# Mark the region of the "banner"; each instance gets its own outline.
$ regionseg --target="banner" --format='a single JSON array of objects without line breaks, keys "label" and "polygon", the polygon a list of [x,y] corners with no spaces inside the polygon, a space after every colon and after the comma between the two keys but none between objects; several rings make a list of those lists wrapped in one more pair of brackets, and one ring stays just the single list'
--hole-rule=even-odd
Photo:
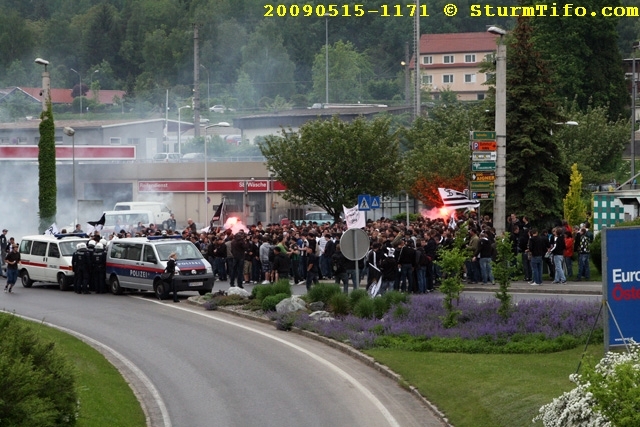
[{"label": "banner", "polygon": [[364,211],[358,211],[358,204],[352,208],[349,209],[343,206],[343,208],[345,219],[347,224],[347,228],[362,228],[366,226],[366,220]]},{"label": "banner", "polygon": [[450,208],[457,209],[476,209],[480,207],[480,202],[471,200],[463,193],[452,189],[438,188],[439,193],[445,206]]}]

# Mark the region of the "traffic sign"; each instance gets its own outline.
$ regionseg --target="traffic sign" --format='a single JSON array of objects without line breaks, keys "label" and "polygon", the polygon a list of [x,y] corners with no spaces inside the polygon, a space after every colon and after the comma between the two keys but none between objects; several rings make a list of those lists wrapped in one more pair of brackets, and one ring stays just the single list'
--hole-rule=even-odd
[{"label": "traffic sign", "polygon": [[496,161],[497,159],[497,152],[495,151],[475,151],[473,152],[472,153],[472,160],[475,161],[485,161],[489,160],[492,161]]},{"label": "traffic sign", "polygon": [[470,184],[470,190],[473,191],[494,191],[495,185],[496,184],[492,181],[479,181],[473,182],[473,180]]},{"label": "traffic sign", "polygon": [[357,228],[351,228],[344,232],[340,240],[340,246],[342,254],[349,260],[354,261],[361,259],[366,255],[370,247],[370,241],[368,235],[364,230]]},{"label": "traffic sign", "polygon": [[358,210],[363,211],[367,211],[371,210],[371,196],[368,194],[360,194],[362,195],[358,195]]},{"label": "traffic sign", "polygon": [[471,199],[478,200],[490,200],[495,198],[495,191],[479,192],[473,192],[472,190],[471,195]]},{"label": "traffic sign", "polygon": [[494,131],[473,131],[472,134],[472,140],[495,140],[496,136],[496,132]]},{"label": "traffic sign", "polygon": [[370,208],[375,210],[381,208],[381,201],[380,196],[372,196],[371,199]]},{"label": "traffic sign", "polygon": [[495,171],[496,167],[496,162],[492,161],[487,161],[485,162],[472,162],[472,171]]},{"label": "traffic sign", "polygon": [[495,181],[495,172],[473,172],[471,176],[471,180],[474,181],[487,181],[485,182],[491,181],[491,182]]},{"label": "traffic sign", "polygon": [[496,151],[497,149],[497,145],[496,141],[474,141],[471,143],[471,147],[473,151]]}]

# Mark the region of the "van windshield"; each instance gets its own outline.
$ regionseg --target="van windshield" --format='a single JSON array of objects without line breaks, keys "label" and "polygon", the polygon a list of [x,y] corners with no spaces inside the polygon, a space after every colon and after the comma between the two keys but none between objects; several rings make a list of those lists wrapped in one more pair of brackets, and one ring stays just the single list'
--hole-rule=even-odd
[{"label": "van windshield", "polygon": [[188,241],[178,241],[174,242],[170,242],[159,244],[156,247],[160,260],[166,261],[171,253],[176,252],[178,260],[199,259],[203,258],[202,254],[194,244]]},{"label": "van windshield", "polygon": [[71,241],[67,240],[68,241],[61,241],[58,243],[60,250],[62,256],[72,256],[76,249],[77,244],[81,242],[86,242],[86,240],[75,240]]}]

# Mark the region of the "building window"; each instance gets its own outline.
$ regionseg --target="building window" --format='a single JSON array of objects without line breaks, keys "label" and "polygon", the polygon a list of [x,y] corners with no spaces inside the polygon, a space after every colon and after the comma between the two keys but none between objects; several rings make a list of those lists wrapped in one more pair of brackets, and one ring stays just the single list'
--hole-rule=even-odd
[{"label": "building window", "polygon": [[433,83],[433,76],[431,75],[423,75],[422,78],[422,84],[425,85],[432,85]]},{"label": "building window", "polygon": [[451,64],[454,63],[454,55],[444,55],[443,58],[443,63],[447,64]]},{"label": "building window", "polygon": [[121,138],[113,137],[111,137],[110,140],[110,145],[121,145]]},{"label": "building window", "polygon": [[476,81],[476,75],[474,74],[465,74],[464,77],[464,82],[467,83],[475,83]]},{"label": "building window", "polygon": [[477,94],[477,100],[484,100],[485,98],[485,94],[481,93],[483,94]]},{"label": "building window", "polygon": [[0,137],[0,145],[6,145],[10,144],[10,138],[8,137]]},{"label": "building window", "polygon": [[442,76],[443,85],[444,84],[452,84],[454,81],[454,75],[452,74],[446,74]]},{"label": "building window", "polygon": [[490,54],[485,54],[484,59],[485,61],[490,62],[494,62],[495,60],[495,54],[493,53],[488,53]]},{"label": "building window", "polygon": [[128,138],[127,140],[127,144],[130,145],[139,145],[140,143],[140,139],[138,138]]},{"label": "building window", "polygon": [[431,56],[423,56],[422,59],[422,64],[424,65],[428,65],[433,63],[433,57]]},{"label": "building window", "polygon": [[465,57],[465,63],[475,63],[476,61],[476,55],[474,54],[466,54]]}]

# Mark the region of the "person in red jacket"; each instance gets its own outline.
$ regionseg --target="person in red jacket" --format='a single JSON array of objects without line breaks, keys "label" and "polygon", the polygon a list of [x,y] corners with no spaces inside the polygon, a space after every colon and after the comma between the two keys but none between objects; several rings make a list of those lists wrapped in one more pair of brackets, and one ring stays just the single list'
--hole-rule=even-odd
[{"label": "person in red jacket", "polygon": [[565,230],[565,241],[564,258],[566,270],[566,277],[568,281],[573,278],[572,260],[574,253],[574,239],[571,230]]}]

